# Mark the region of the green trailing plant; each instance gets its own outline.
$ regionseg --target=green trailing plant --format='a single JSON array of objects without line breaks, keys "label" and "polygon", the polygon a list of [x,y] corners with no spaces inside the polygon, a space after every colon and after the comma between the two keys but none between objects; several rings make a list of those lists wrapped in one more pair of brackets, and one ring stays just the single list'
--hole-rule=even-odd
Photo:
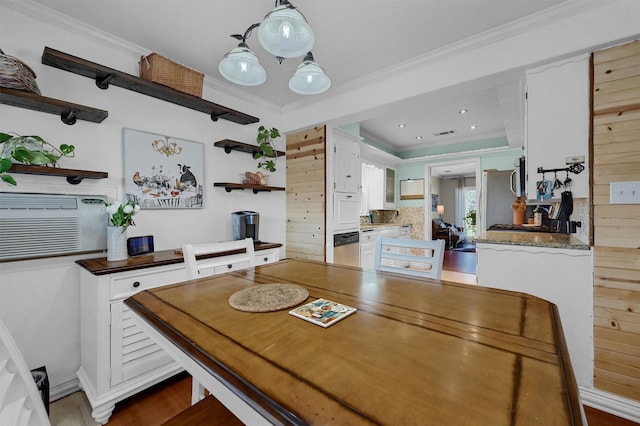
[{"label": "green trailing plant", "polygon": [[277,128],[268,129],[264,126],[259,126],[258,133],[256,139],[258,143],[260,150],[253,154],[254,159],[260,160],[258,163],[258,169],[262,168],[270,172],[276,172],[276,167],[277,152],[274,145],[273,140],[274,139],[281,136]]},{"label": "green trailing plant", "polygon": [[73,157],[75,149],[73,145],[62,144],[57,148],[39,136],[33,135],[24,136],[13,133],[0,133],[0,179],[8,184],[16,186],[17,184],[14,178],[7,173],[13,164],[19,164],[43,166],[47,166],[51,165],[56,166],[58,161],[61,157]]},{"label": "green trailing plant", "polygon": [[475,233],[476,223],[476,211],[474,208],[473,210],[469,210],[463,219],[466,223],[468,228],[471,232]]}]

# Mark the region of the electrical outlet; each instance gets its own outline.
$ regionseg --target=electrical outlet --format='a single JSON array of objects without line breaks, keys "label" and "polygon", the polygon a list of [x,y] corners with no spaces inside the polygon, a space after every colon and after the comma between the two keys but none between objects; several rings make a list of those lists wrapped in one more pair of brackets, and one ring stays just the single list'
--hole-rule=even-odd
[{"label": "electrical outlet", "polygon": [[640,204],[640,181],[631,181],[627,182],[610,182],[610,204]]}]

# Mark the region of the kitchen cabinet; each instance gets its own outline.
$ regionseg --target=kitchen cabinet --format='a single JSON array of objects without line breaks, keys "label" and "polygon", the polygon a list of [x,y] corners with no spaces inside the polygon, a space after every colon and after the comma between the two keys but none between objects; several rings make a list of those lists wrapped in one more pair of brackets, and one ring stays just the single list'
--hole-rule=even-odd
[{"label": "kitchen cabinet", "polygon": [[375,251],[376,235],[373,229],[360,230],[360,267],[366,269],[375,269]]},{"label": "kitchen cabinet", "polygon": [[387,209],[396,208],[396,170],[389,167],[385,167],[385,183],[384,187],[385,189],[385,193],[384,208]]},{"label": "kitchen cabinet", "polygon": [[334,231],[353,230],[358,230],[360,223],[360,198],[359,194],[339,193],[334,193]]},{"label": "kitchen cabinet", "polygon": [[334,129],[333,134],[334,162],[333,174],[334,180],[333,188],[335,192],[359,194],[361,189],[361,167],[359,142],[355,136],[339,129]]},{"label": "kitchen cabinet", "polygon": [[[125,299],[140,291],[164,286],[186,280],[187,274],[181,255],[170,253],[172,263],[167,264],[166,256],[154,266],[144,263],[141,257],[131,259],[134,269],[125,270],[130,266],[110,268],[113,263],[101,262],[105,259],[90,259],[77,261],[82,266],[80,299],[81,303],[81,366],[77,373],[81,386],[85,392],[93,410],[92,415],[97,422],[106,423],[111,415],[116,403],[180,372],[182,368],[132,321],[130,310],[123,303]],[[279,246],[270,245],[267,249],[255,251],[256,265],[279,261]],[[230,270],[225,263],[217,273],[224,273]],[[95,264],[105,266],[101,271]],[[157,252],[160,258],[163,252]],[[109,273],[105,271],[120,271]]]},{"label": "kitchen cabinet", "polygon": [[557,305],[569,351],[572,365],[579,386],[591,387],[593,378],[593,268],[592,251],[588,249],[572,249],[518,245],[483,243],[476,243],[478,285],[482,286],[527,293],[547,300]]},{"label": "kitchen cabinet", "polygon": [[[589,166],[590,86],[589,55],[582,55],[527,71],[526,76],[527,93],[526,114],[526,157],[527,179],[527,199],[537,199],[537,181],[541,181],[543,176],[537,171],[539,167],[546,169],[565,168],[567,157],[584,156],[586,170],[579,174],[568,173],[572,181],[571,188],[574,198],[587,198],[589,194]],[[547,173],[544,180],[554,180],[554,173]],[[563,188],[554,192],[554,198],[559,198]],[[559,172],[558,177],[562,182],[565,178],[565,172]]]}]

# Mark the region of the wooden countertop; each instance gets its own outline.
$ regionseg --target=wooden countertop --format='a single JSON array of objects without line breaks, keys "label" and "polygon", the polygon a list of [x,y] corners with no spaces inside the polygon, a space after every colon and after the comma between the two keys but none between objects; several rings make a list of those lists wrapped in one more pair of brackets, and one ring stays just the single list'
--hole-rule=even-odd
[{"label": "wooden countertop", "polygon": [[589,250],[590,246],[571,234],[531,232],[506,231],[487,231],[475,237],[475,243],[498,244],[528,246],[570,249]]},{"label": "wooden countertop", "polygon": [[[124,302],[155,332],[154,337],[173,347],[198,379],[218,380],[238,398],[274,424],[353,424],[512,425],[516,424],[581,425],[582,409],[556,305],[526,294],[373,271],[352,267],[294,259],[139,292]],[[356,313],[325,329],[287,314],[289,309],[266,313],[242,312],[229,307],[229,296],[250,286],[272,282],[295,284],[309,290],[309,300],[324,298],[358,308]]]},{"label": "wooden countertop", "polygon": [[[105,257],[79,260],[75,262],[94,275],[102,275],[114,273],[167,265],[180,263],[184,262],[182,249],[158,251],[153,253],[142,255],[129,257],[128,259],[119,261],[107,261]],[[283,245],[279,243],[258,242],[253,244],[255,251],[278,248]],[[240,251],[231,251],[216,254],[209,257],[225,256],[237,253]]]}]

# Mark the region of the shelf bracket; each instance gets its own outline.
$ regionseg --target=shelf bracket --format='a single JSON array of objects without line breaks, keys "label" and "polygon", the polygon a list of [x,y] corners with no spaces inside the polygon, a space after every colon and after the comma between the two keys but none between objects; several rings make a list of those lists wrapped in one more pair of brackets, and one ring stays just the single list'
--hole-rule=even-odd
[{"label": "shelf bracket", "polygon": [[72,109],[71,110],[62,112],[61,114],[61,118],[62,122],[68,125],[74,125],[76,122],[77,118],[76,111]]},{"label": "shelf bracket", "polygon": [[105,76],[106,77],[100,78],[96,75],[96,84],[99,88],[104,90],[108,89],[109,85],[110,82],[116,77],[116,73],[110,73]]},{"label": "shelf bracket", "polygon": [[212,112],[211,115],[211,120],[215,122],[217,122],[219,118],[224,118],[231,115],[231,113],[230,112],[226,112],[218,114],[216,114]]},{"label": "shelf bracket", "polygon": [[69,184],[73,185],[77,185],[81,183],[84,178],[80,176],[67,176],[66,179]]}]

